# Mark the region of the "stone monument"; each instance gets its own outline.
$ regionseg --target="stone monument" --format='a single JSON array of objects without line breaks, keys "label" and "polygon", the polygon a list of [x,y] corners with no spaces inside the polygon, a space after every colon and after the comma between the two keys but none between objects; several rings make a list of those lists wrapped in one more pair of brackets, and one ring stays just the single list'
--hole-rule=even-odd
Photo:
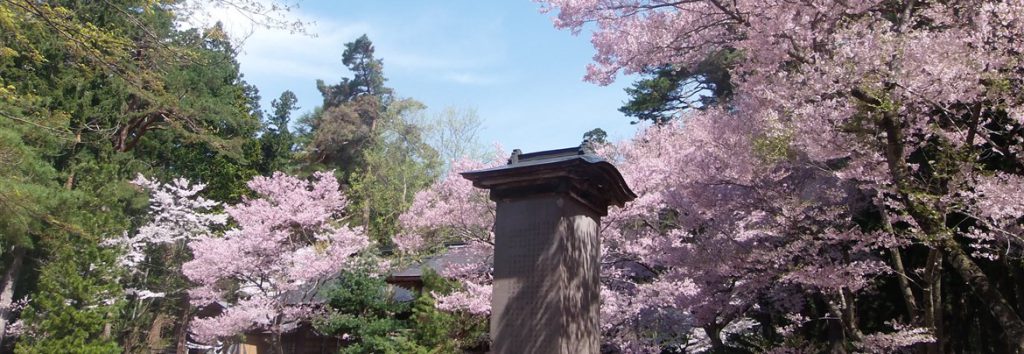
[{"label": "stone monument", "polygon": [[636,197],[613,165],[592,153],[586,141],[581,147],[522,154],[516,149],[505,166],[462,173],[463,177],[471,180],[476,187],[490,190],[490,198],[497,203],[495,229],[494,281],[490,329],[493,353],[504,354],[537,353],[598,353],[600,349],[599,306],[600,281],[599,276],[599,241],[600,219],[611,205],[621,206]]}]

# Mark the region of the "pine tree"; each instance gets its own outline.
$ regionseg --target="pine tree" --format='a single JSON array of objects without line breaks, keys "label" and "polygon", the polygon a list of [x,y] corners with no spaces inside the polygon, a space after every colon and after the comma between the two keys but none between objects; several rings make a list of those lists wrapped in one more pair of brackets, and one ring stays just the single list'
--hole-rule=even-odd
[{"label": "pine tree", "polygon": [[307,158],[313,167],[323,167],[335,169],[344,182],[348,184],[352,172],[364,163],[363,151],[373,144],[377,134],[377,127],[392,99],[392,89],[383,86],[386,80],[383,74],[383,61],[374,57],[374,46],[367,36],[363,35],[356,40],[345,44],[346,48],[342,56],[342,62],[353,74],[353,78],[343,78],[339,84],[327,85],[321,80],[317,80],[317,87],[323,96],[323,104],[317,115],[307,121],[310,136],[306,148]]},{"label": "pine tree", "polygon": [[289,127],[292,112],[298,109],[297,98],[292,91],[284,91],[279,98],[272,101],[273,113],[266,123],[259,140],[261,145],[262,157],[259,167],[261,174],[268,175],[275,171],[285,171],[290,170],[291,164],[294,160],[294,150],[296,139]]}]

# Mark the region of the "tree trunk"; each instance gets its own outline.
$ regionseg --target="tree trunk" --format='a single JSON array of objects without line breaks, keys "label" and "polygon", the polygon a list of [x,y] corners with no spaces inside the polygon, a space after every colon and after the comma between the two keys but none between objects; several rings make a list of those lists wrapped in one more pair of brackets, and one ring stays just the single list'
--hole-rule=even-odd
[{"label": "tree trunk", "polygon": [[1013,304],[1019,309],[1024,308],[1024,276],[1022,276],[1020,265],[1012,261],[1010,257],[1003,257],[1004,266],[1009,270],[1009,282],[1013,288],[1013,292],[1015,296]]},{"label": "tree trunk", "polygon": [[[885,155],[891,181],[896,188],[897,195],[909,214],[918,224],[934,245],[945,250],[950,264],[965,281],[974,295],[978,297],[994,316],[1007,337],[1009,347],[1018,353],[1024,353],[1024,322],[1005,298],[973,260],[964,251],[954,238],[953,234],[946,229],[943,221],[935,215],[944,215],[944,213],[910,198],[909,193],[913,192],[907,172],[907,167],[904,160],[904,145],[902,128],[897,116],[891,112],[884,112],[878,123],[880,128],[886,132],[885,141]],[[854,96],[866,102],[873,99],[862,92],[854,91]],[[941,317],[941,303],[939,303],[939,314]]]},{"label": "tree trunk", "polygon": [[726,348],[721,338],[721,331],[723,328],[723,326],[716,324],[710,324],[703,327],[703,328],[711,343],[712,351],[715,352],[720,352],[725,350]]},{"label": "tree trunk", "polygon": [[103,330],[100,338],[104,340],[110,339],[111,338],[112,330],[112,324],[109,322],[112,315],[111,313],[107,313],[107,315],[105,316],[107,320],[104,324]]},{"label": "tree trunk", "polygon": [[925,317],[926,326],[931,329],[936,338],[936,341],[927,345],[927,353],[932,354],[943,353],[943,319],[942,290],[941,284],[943,264],[943,254],[941,250],[937,249],[931,249],[929,253],[925,274],[926,281],[928,285],[927,291],[928,297],[925,301],[927,305]]},{"label": "tree trunk", "polygon": [[946,248],[948,260],[951,265],[965,281],[975,295],[983,302],[1002,328],[1007,339],[1009,348],[1017,353],[1024,353],[1024,322],[1009,303],[972,259],[967,255],[959,244],[950,237],[946,237],[942,245]]},{"label": "tree trunk", "polygon": [[74,185],[75,179],[75,173],[71,171],[66,179],[65,184],[64,186],[66,190],[72,190]]},{"label": "tree trunk", "polygon": [[860,341],[863,335],[859,328],[857,313],[856,300],[854,294],[848,290],[844,289],[840,292],[843,308],[843,321],[849,338],[853,341]]},{"label": "tree trunk", "polygon": [[404,205],[408,200],[407,196],[408,194],[408,184],[407,171],[403,171],[402,176],[402,197],[401,201]]},{"label": "tree trunk", "polygon": [[152,353],[162,349],[161,345],[162,339],[162,332],[164,327],[168,321],[168,316],[163,313],[158,313],[151,326],[147,334],[147,340],[146,338],[147,347]]},{"label": "tree trunk", "polygon": [[[364,201],[363,211],[364,231],[370,233],[370,221],[372,206],[372,192],[367,191],[363,197]],[[377,145],[376,126],[377,128],[378,115],[375,115],[371,117],[369,128],[370,145]],[[366,174],[367,178],[373,178],[373,164],[369,162],[366,166]],[[366,153],[364,149],[364,157]],[[372,148],[371,146],[366,148]]]},{"label": "tree trunk", "polygon": [[191,317],[190,315],[191,309],[191,305],[186,294],[181,318],[182,319],[177,334],[177,343],[176,354],[188,354],[188,335]]},{"label": "tree trunk", "polygon": [[[891,262],[893,263],[893,268],[897,273],[897,279],[906,308],[907,312],[907,319],[908,323],[919,323],[918,308],[913,290],[910,286],[909,280],[899,248],[889,248]],[[875,199],[876,206],[879,210],[884,230],[893,235],[895,231],[892,226],[888,211],[881,197]]]},{"label": "tree trunk", "polygon": [[914,294],[909,282],[907,273],[899,249],[894,248],[890,250],[891,259],[894,269],[897,273],[898,282],[905,305],[907,309],[907,319],[908,323],[918,323],[919,321],[918,311],[919,311]]},{"label": "tree trunk", "polygon": [[0,345],[1,347],[3,338],[6,333],[7,326],[11,320],[11,312],[14,301],[14,297],[15,287],[19,276],[23,261],[25,252],[24,248],[19,246],[15,246],[12,251],[12,260],[10,265],[5,272],[0,291]]},{"label": "tree trunk", "polygon": [[825,295],[821,295],[823,303],[825,304],[827,313],[831,318],[826,321],[828,328],[828,339],[831,353],[846,353],[846,345],[851,341],[856,341],[853,335],[851,328],[854,324],[848,322],[845,299],[842,293],[840,293],[838,299],[841,302],[838,306],[832,299]]},{"label": "tree trunk", "polygon": [[[363,227],[366,232],[370,232],[371,210],[372,199],[369,192],[368,194],[364,195],[362,215],[363,219]],[[372,173],[372,168],[368,167],[367,169],[367,173]]]}]

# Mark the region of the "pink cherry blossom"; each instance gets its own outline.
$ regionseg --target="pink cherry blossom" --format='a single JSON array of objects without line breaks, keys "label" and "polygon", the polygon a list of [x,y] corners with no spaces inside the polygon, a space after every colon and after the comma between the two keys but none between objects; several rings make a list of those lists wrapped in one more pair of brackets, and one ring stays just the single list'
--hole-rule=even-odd
[{"label": "pink cherry blossom", "polygon": [[[1021,42],[1024,32],[1024,2],[1004,0],[953,2],[889,1],[771,1],[545,0],[543,10],[556,14],[555,27],[591,34],[596,53],[585,80],[608,85],[620,74],[667,66],[692,70],[711,54],[729,50],[742,55],[729,69],[735,94],[720,106],[681,115],[677,124],[649,129],[628,143],[610,147],[608,151],[640,198],[606,217],[602,248],[604,263],[620,266],[602,273],[609,285],[603,297],[626,315],[602,311],[617,322],[607,333],[624,348],[660,348],[660,339],[635,334],[646,331],[644,313],[656,315],[675,310],[689,315],[692,325],[714,332],[758,309],[798,315],[805,298],[821,298],[837,314],[852,310],[851,296],[872,291],[876,280],[894,274],[884,255],[918,243],[947,254],[962,252],[955,243],[942,241],[954,236],[967,241],[975,258],[1021,257],[1021,208],[1022,99],[1003,83],[1019,82]],[[932,147],[994,155],[1017,166],[1006,171],[985,170],[984,162],[967,160],[944,173],[946,193],[922,199],[913,188],[935,190],[934,161],[920,160]],[[929,328],[893,328],[892,332],[863,334],[859,341],[867,351],[890,351],[929,341]],[[668,302],[657,290],[651,302],[630,297],[663,282],[683,282],[695,285]],[[873,211],[883,213],[892,227],[869,231],[852,221],[855,214]],[[944,234],[923,208],[942,215],[963,214],[968,221]],[[984,274],[969,262],[956,269],[962,278],[977,279]],[[999,325],[1023,338],[1020,321],[1004,315]],[[986,293],[985,300],[995,312],[1001,295]],[[843,323],[853,337],[860,335],[855,323]],[[638,274],[650,282],[631,284]]]},{"label": "pink cherry blossom", "polygon": [[494,241],[493,226],[495,214],[495,205],[489,198],[487,191],[475,188],[458,173],[497,165],[505,162],[497,158],[489,164],[466,159],[453,162],[449,172],[438,182],[426,189],[417,193],[409,210],[401,215],[399,219],[404,231],[393,239],[400,251],[408,255],[427,254],[448,243],[464,243],[465,247],[442,251],[465,253],[464,258],[476,261],[465,264],[454,264],[440,270],[441,275],[459,280],[463,285],[461,290],[437,299],[438,308],[446,310],[462,310],[475,314],[489,314],[491,297],[493,246]]},{"label": "pink cherry blossom", "polygon": [[[335,275],[354,261],[354,257],[371,244],[361,228],[351,228],[343,224],[340,219],[347,203],[332,172],[318,172],[308,181],[278,172],[271,177],[257,177],[247,184],[258,197],[224,208],[237,225],[222,235],[203,235],[189,245],[195,258],[182,266],[184,274],[198,285],[189,292],[193,305],[202,306],[235,298],[220,315],[195,319],[191,329],[199,340],[207,342],[239,334],[248,330],[261,329],[280,334],[282,323],[307,320],[315,313],[309,304],[288,302],[286,298],[305,298],[311,294],[285,295],[317,291],[317,285]],[[234,294],[223,286],[227,282],[237,283],[238,289]]]}]

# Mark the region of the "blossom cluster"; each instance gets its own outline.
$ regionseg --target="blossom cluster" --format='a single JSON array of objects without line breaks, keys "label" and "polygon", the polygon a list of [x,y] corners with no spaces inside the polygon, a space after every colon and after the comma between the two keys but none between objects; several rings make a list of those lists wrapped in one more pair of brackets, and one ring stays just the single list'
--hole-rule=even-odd
[{"label": "blossom cluster", "polygon": [[[222,205],[199,195],[204,186],[180,178],[166,184],[140,176],[132,182],[150,191],[150,221],[133,234],[127,234],[109,244],[123,248],[121,264],[131,271],[137,271],[149,248],[169,243],[182,243],[192,251],[193,259],[182,265],[181,272],[197,286],[188,291],[190,303],[196,307],[219,306],[222,311],[213,317],[197,318],[191,321],[191,333],[201,342],[210,343],[254,329],[277,330],[285,323],[309,319],[316,312],[313,305],[287,300],[291,298],[309,298],[305,292],[316,292],[319,284],[337,275],[371,244],[362,229],[349,227],[340,222],[348,202],[332,172],[317,172],[309,181],[278,172],[270,177],[255,177],[247,186],[257,196],[233,205],[224,205],[224,213],[217,210]],[[166,293],[140,289],[127,289],[125,293],[140,300],[163,297]]]},{"label": "blossom cluster", "polygon": [[[982,0],[960,2],[824,1],[796,2],[760,1],[546,0],[543,10],[556,13],[555,26],[578,34],[591,29],[596,55],[584,79],[604,85],[620,75],[667,67],[690,72],[720,53],[735,53],[739,59],[725,64],[734,92],[715,106],[680,114],[676,123],[646,130],[631,141],[606,149],[640,198],[606,217],[602,237],[604,292],[603,325],[609,340],[623,348],[647,348],[653,351],[671,343],[671,336],[644,336],[637,333],[659,333],[657,318],[682,314],[693,327],[711,336],[755,311],[782,313],[784,318],[802,318],[808,299],[825,302],[830,317],[840,319],[856,311],[854,297],[873,290],[878,279],[895,274],[901,262],[885,258],[915,243],[955,255],[961,252],[955,242],[941,241],[953,236],[966,240],[976,258],[1020,257],[1022,227],[1020,156],[1024,142],[1021,125],[1024,100],[1019,94],[1024,13],[1022,1]],[[894,325],[891,332],[861,334],[855,321],[841,321],[851,338],[867,351],[889,351],[931,341],[931,329]],[[946,232],[933,215],[955,215],[966,220]],[[983,276],[969,261],[956,270],[967,280]],[[879,219],[882,225],[871,228],[854,221],[866,217]],[[782,321],[790,334],[805,321]],[[1003,329],[1019,328],[1021,323],[1004,322]],[[999,303],[998,295],[986,295],[986,302]]]},{"label": "blossom cluster", "polygon": [[[284,323],[308,318],[311,314],[306,304],[288,302],[286,293],[317,291],[317,285],[329,279],[354,261],[354,256],[371,244],[361,229],[349,227],[337,222],[348,202],[332,172],[316,172],[311,182],[278,172],[270,177],[255,177],[247,186],[259,197],[225,207],[226,212],[237,225],[223,234],[204,236],[189,244],[195,258],[182,266],[184,274],[198,286],[189,291],[192,305],[201,306],[236,299],[218,316],[193,320],[192,330],[199,340],[209,342],[219,337],[231,336],[253,327],[274,329]],[[238,290],[223,287],[226,281],[235,283]]]},{"label": "blossom cluster", "polygon": [[472,261],[449,265],[440,270],[440,275],[461,281],[462,289],[446,295],[437,294],[437,307],[451,311],[462,311],[482,315],[490,313],[494,235],[493,227],[496,210],[486,191],[472,187],[472,183],[457,173],[480,169],[499,164],[500,160],[484,163],[474,160],[464,159],[453,162],[446,176],[428,188],[417,193],[411,206],[399,219],[404,231],[393,239],[400,251],[409,255],[423,255],[438,251],[438,247],[447,244],[464,244],[465,247],[440,251],[466,253],[459,256]]}]

